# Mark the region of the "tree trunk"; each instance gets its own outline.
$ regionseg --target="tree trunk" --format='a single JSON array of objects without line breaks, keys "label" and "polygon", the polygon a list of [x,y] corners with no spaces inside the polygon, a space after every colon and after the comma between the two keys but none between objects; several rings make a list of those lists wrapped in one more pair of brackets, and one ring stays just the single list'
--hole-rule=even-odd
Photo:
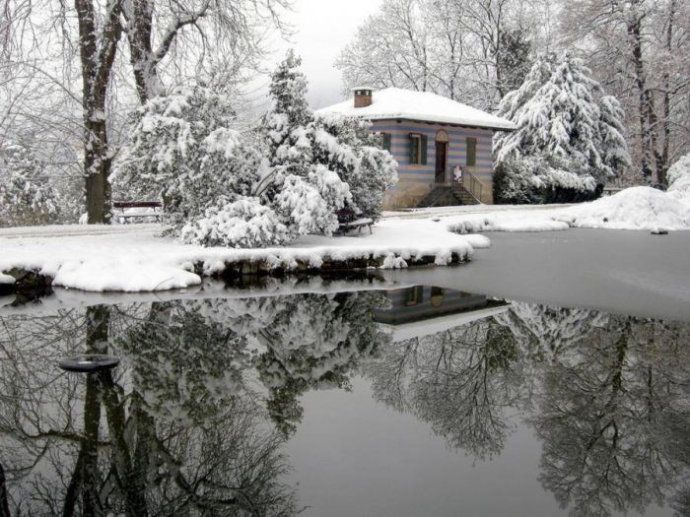
[{"label": "tree trunk", "polygon": [[648,106],[647,108],[648,96],[643,59],[642,58],[641,23],[641,19],[637,16],[634,21],[629,22],[627,28],[632,48],[631,50],[633,63],[635,72],[635,83],[638,89],[639,105],[638,117],[640,128],[640,134],[642,153],[642,173],[645,178],[650,178],[652,174],[650,163],[651,161],[651,150],[649,140],[649,133],[647,125],[647,120]]},{"label": "tree trunk", "polygon": [[88,224],[109,223],[111,210],[111,191],[108,179],[110,172],[111,159],[108,155],[107,133],[105,120],[86,120],[85,125],[85,138],[87,143],[84,154],[84,168]]},{"label": "tree trunk", "polygon": [[130,56],[137,92],[141,105],[157,94],[158,77],[157,70],[153,57],[152,40],[153,8],[149,0],[132,0],[130,9],[128,31],[127,36],[129,44]]},{"label": "tree trunk", "polygon": [[[664,91],[663,98],[663,143],[661,156],[663,167],[659,172],[659,182],[663,185],[667,185],[667,179],[666,174],[668,166],[670,147],[670,76],[668,70],[663,73],[662,82]],[[673,31],[677,4],[677,0],[671,0],[669,7],[669,11],[666,38],[666,48],[670,57],[672,53],[673,39]]]},{"label": "tree trunk", "polygon": [[84,128],[84,156],[83,173],[85,177],[85,191],[88,220],[88,224],[107,223],[110,218],[110,188],[108,180],[111,160],[108,144],[105,107],[110,76],[116,53],[117,45],[122,29],[120,24],[121,0],[111,0],[106,3],[101,30],[97,31],[96,14],[92,0],[74,0],[77,14],[79,30],[79,45],[82,75],[82,101]]}]

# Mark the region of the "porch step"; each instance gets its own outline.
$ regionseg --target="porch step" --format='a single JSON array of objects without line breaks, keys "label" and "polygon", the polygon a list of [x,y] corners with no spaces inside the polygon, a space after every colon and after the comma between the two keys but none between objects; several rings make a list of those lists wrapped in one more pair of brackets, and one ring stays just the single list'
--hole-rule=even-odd
[{"label": "porch step", "polygon": [[461,204],[460,200],[455,197],[453,190],[450,186],[436,186],[416,205],[419,207],[450,206],[455,206]]},{"label": "porch step", "polygon": [[478,204],[478,201],[468,192],[459,185],[455,186],[450,186],[440,185],[435,187],[419,202],[418,207],[450,206],[469,205]]},{"label": "porch step", "polygon": [[453,194],[460,203],[462,205],[472,205],[479,204],[478,200],[464,188],[460,185],[454,185],[452,188]]}]

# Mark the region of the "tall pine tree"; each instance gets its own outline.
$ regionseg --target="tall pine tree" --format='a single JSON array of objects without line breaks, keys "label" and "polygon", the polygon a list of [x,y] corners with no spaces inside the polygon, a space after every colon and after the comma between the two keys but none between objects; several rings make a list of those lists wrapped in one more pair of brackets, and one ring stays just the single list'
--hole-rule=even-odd
[{"label": "tall pine tree", "polygon": [[[537,60],[519,88],[506,95],[499,105],[498,114],[510,119],[518,125],[517,131],[497,134],[494,141],[499,173],[499,185],[503,186],[501,174],[508,176],[512,185],[509,192],[498,192],[498,197],[506,201],[568,201],[594,196],[597,188],[617,176],[622,168],[630,165],[630,159],[622,131],[622,111],[616,99],[602,94],[602,89],[579,59],[566,53],[558,58],[550,56]],[[515,196],[522,189],[522,195]]]}]

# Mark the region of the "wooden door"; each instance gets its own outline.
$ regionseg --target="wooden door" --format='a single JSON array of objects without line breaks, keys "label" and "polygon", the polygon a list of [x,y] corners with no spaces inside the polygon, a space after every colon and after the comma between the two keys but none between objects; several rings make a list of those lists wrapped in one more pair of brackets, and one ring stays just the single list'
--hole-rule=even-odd
[{"label": "wooden door", "polygon": [[436,141],[436,151],[435,174],[435,183],[446,183],[446,174],[447,152],[447,142],[440,142]]}]

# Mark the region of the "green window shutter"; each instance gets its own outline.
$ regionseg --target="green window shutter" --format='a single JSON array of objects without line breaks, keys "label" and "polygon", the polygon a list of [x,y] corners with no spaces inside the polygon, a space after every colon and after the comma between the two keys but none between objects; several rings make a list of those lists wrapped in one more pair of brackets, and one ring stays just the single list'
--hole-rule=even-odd
[{"label": "green window shutter", "polygon": [[427,157],[428,137],[425,135],[421,135],[421,164],[427,165]]},{"label": "green window shutter", "polygon": [[466,140],[466,164],[468,167],[472,167],[476,165],[476,155],[477,139],[473,137],[467,137]]},{"label": "green window shutter", "polygon": [[408,139],[409,155],[409,161],[410,165],[415,163],[416,153],[416,147],[417,141],[414,135],[410,134]]},{"label": "green window shutter", "polygon": [[388,151],[390,152],[391,150],[391,134],[389,133],[383,133],[383,148]]}]

